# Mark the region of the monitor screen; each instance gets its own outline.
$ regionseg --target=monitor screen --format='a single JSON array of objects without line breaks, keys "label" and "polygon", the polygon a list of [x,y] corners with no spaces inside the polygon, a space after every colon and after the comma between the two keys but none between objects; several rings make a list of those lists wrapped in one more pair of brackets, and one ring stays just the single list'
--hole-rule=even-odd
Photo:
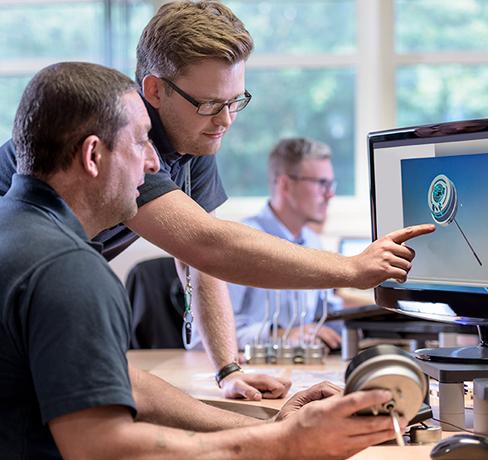
[{"label": "monitor screen", "polygon": [[488,120],[474,120],[377,132],[368,135],[369,147],[373,234],[374,239],[400,228],[421,223],[436,223],[436,229],[434,233],[410,240],[407,244],[415,250],[416,256],[406,284],[388,280],[375,289],[376,301],[379,305],[420,318],[463,324],[488,324],[488,213],[486,209],[488,201]]}]

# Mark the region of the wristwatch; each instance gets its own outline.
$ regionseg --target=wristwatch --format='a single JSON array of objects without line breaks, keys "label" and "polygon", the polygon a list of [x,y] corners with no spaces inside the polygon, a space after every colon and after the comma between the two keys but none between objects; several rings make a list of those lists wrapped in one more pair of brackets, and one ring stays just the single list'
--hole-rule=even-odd
[{"label": "wristwatch", "polygon": [[220,369],[215,375],[215,379],[219,388],[221,388],[221,384],[220,386],[221,381],[229,375],[235,372],[240,371],[242,370],[240,366],[235,362],[231,362]]}]

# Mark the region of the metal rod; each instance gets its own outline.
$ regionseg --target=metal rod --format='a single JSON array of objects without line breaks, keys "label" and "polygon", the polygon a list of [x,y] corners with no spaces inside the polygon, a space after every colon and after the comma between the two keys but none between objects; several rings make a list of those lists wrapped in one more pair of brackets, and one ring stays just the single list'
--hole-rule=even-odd
[{"label": "metal rod", "polygon": [[454,222],[461,233],[472,252],[474,256],[478,262],[481,267],[482,265],[482,263],[475,251],[474,249],[468,240],[466,236],[457,222],[455,218],[453,221],[455,221]]},{"label": "metal rod", "polygon": [[264,331],[265,326],[268,321],[270,309],[270,292],[268,289],[265,294],[265,300],[264,317],[259,330],[256,337],[255,338],[255,343],[260,344],[262,339],[263,329]]},{"label": "metal rod", "polygon": [[315,343],[316,338],[321,327],[322,327],[326,320],[328,315],[327,293],[327,291],[326,290],[322,290],[319,295],[322,303],[322,315],[320,319],[316,325],[314,329],[311,341],[312,344]]}]

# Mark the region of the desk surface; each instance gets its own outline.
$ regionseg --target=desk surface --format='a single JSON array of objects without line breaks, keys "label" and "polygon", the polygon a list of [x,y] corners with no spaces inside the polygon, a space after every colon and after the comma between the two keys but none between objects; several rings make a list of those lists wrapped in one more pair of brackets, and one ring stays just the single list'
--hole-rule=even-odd
[{"label": "desk surface", "polygon": [[[199,399],[212,402],[221,403],[221,407],[230,407],[235,403],[249,408],[249,411],[238,409],[242,413],[258,416],[262,409],[263,414],[270,415],[266,411],[279,409],[283,404],[285,400],[265,400],[258,402],[254,402],[224,399],[213,379],[213,370],[204,352],[173,350],[130,350],[128,355],[129,362],[134,366],[145,370],[164,379],[184,391]],[[345,367],[345,363],[341,361],[339,356],[329,356],[325,365],[317,366],[258,366],[248,367],[247,371],[252,372],[257,371],[291,378],[294,383],[291,392],[297,391],[303,386],[308,386],[312,383],[325,379],[331,380],[336,383],[341,380]],[[355,460],[411,460],[430,460],[431,445],[399,447],[395,445],[372,446],[351,458]],[[453,433],[447,433],[443,436],[448,436]]]}]

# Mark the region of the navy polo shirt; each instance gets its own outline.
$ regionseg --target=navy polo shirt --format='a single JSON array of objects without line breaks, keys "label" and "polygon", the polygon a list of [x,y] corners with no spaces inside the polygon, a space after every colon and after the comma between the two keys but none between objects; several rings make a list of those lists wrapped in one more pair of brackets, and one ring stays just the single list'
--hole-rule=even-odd
[{"label": "navy polo shirt", "polygon": [[[216,160],[214,155],[203,156],[181,155],[173,149],[158,113],[148,102],[143,99],[151,119],[152,127],[149,136],[153,142],[159,157],[161,168],[157,174],[146,174],[144,184],[139,188],[140,194],[138,201],[139,207],[167,193],[177,189],[183,189],[185,180],[184,165],[190,160],[192,197],[202,208],[209,212],[214,210],[226,201],[227,197],[219,175]],[[110,260],[121,252],[139,237],[122,223],[101,233],[93,240],[104,243],[103,254],[106,259]],[[4,195],[10,187],[11,179],[16,170],[15,148],[11,139],[0,148],[0,196]]]},{"label": "navy polo shirt", "polygon": [[80,222],[59,195],[45,183],[34,178],[15,174],[9,192],[0,201],[0,457],[8,459],[41,459],[61,458],[46,423],[54,418],[88,408],[110,405],[123,405],[135,415],[136,409],[132,396],[126,356],[130,334],[130,306],[124,288],[100,254],[101,244],[89,242]]}]

